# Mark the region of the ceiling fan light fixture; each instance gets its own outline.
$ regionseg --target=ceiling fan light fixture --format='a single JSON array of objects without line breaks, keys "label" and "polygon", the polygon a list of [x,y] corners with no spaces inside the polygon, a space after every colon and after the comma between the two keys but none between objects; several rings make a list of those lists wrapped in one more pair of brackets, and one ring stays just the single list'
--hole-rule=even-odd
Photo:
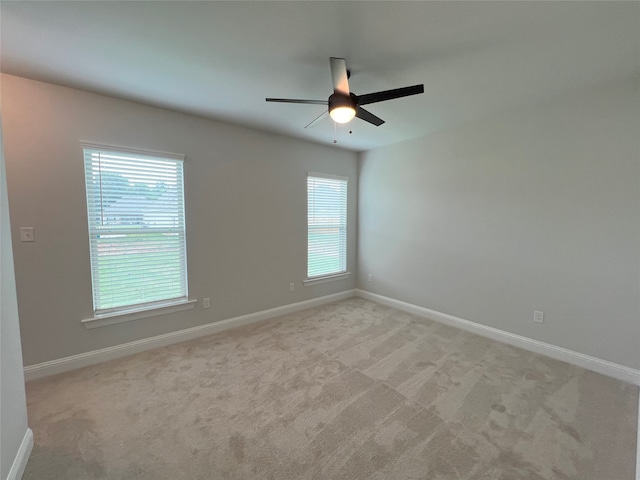
[{"label": "ceiling fan light fixture", "polygon": [[330,110],[330,115],[333,120],[337,123],[341,123],[342,124],[347,123],[354,118],[356,113],[354,108],[347,106],[343,106],[341,107],[337,107]]},{"label": "ceiling fan light fixture", "polygon": [[343,124],[352,120],[356,116],[355,100],[352,96],[335,93],[329,97],[328,104],[329,113],[332,119],[337,123]]}]

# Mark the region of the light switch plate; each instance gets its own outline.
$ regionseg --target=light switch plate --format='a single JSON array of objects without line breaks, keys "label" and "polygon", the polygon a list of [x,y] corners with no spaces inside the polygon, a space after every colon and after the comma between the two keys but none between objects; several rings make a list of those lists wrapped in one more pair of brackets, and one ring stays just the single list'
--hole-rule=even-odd
[{"label": "light switch plate", "polygon": [[21,227],[20,230],[20,238],[21,242],[33,242],[35,241],[34,232],[34,227]]}]

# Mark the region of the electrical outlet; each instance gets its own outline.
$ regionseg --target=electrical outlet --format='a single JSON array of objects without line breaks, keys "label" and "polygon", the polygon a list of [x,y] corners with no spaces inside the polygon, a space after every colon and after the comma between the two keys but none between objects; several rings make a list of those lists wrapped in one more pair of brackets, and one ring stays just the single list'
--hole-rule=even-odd
[{"label": "electrical outlet", "polygon": [[540,311],[534,311],[533,321],[537,323],[544,323],[544,312]]},{"label": "electrical outlet", "polygon": [[292,292],[295,290],[295,283],[290,283],[289,286],[289,291]]},{"label": "electrical outlet", "polygon": [[373,275],[372,274],[368,274],[368,281],[371,282],[372,282],[373,278]]},{"label": "electrical outlet", "polygon": [[207,309],[210,308],[211,304],[210,303],[210,298],[204,298],[203,301],[203,308]]}]

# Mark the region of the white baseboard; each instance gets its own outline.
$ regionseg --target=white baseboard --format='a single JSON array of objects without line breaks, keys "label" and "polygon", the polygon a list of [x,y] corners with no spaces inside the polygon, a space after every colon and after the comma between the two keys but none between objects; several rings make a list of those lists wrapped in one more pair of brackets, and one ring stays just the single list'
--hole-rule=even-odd
[{"label": "white baseboard", "polygon": [[637,433],[636,454],[636,480],[640,480],[640,399],[639,397],[638,408],[638,420]]},{"label": "white baseboard", "polygon": [[550,344],[542,342],[470,321],[433,310],[380,295],[358,289],[356,295],[362,298],[376,302],[390,307],[445,324],[488,338],[518,347],[540,354],[636,385],[640,385],[640,371],[632,368],[577,352]]},{"label": "white baseboard", "polygon": [[338,293],[240,316],[204,325],[181,330],[144,339],[45,362],[24,367],[25,380],[27,381],[45,377],[127,356],[144,351],[177,343],[213,334],[295,312],[352,297],[357,293],[354,289]]},{"label": "white baseboard", "polygon": [[637,428],[637,433],[636,454],[636,475],[635,480],[640,480],[640,397],[638,403],[638,415],[637,419],[638,423]]},{"label": "white baseboard", "polygon": [[640,370],[635,369],[553,345],[535,340],[426,308],[362,290],[357,289],[342,292],[292,304],[282,306],[191,328],[67,357],[25,367],[25,380],[32,380],[119,358],[155,348],[161,347],[205,336],[313,307],[357,296],[419,316],[424,317],[489,338],[518,347],[609,376],[636,385],[640,385]]},{"label": "white baseboard", "polygon": [[32,430],[28,427],[19,448],[7,477],[6,480],[21,480],[31,453],[34,443]]}]

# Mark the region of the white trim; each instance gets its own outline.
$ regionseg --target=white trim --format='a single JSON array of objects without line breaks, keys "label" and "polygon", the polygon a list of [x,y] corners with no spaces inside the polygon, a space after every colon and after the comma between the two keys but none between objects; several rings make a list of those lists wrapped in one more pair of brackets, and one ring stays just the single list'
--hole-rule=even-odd
[{"label": "white trim", "polygon": [[639,396],[638,407],[638,419],[637,432],[636,455],[636,480],[640,480],[640,398]]},{"label": "white trim", "polygon": [[140,340],[79,354],[24,367],[25,381],[32,380],[119,358],[155,348],[161,347],[217,333],[229,329],[247,325],[265,320],[348,298],[355,296],[355,289],[342,292],[244,315],[204,325],[181,330]]},{"label": "white trim", "polygon": [[10,470],[5,480],[21,480],[23,475],[32,450],[34,444],[33,433],[31,429],[27,428],[25,434],[17,452]]},{"label": "white trim", "polygon": [[458,328],[498,341],[512,345],[584,368],[636,385],[640,385],[640,370],[635,369],[577,352],[483,325],[412,304],[358,289],[354,289],[305,301],[273,308],[204,325],[67,357],[24,367],[26,381],[32,380],[126,356],[151,349],[197,338],[291,313],[356,296]]},{"label": "white trim", "polygon": [[92,143],[94,142],[79,141],[80,144],[83,149],[97,150],[102,151],[115,151],[120,153],[135,154],[160,157],[176,160],[183,161],[185,160],[185,155],[173,153],[141,149],[106,144]]},{"label": "white trim", "polygon": [[82,320],[82,322],[87,329],[91,329],[135,320],[145,318],[154,317],[191,309],[195,307],[197,300],[191,300],[183,301],[162,305],[157,305],[136,309],[127,310],[98,315],[94,317]]},{"label": "white trim", "polygon": [[340,180],[344,181],[348,183],[349,179],[349,177],[330,174],[311,172],[307,172],[307,177],[314,177],[331,179]]},{"label": "white trim", "polygon": [[351,272],[342,272],[342,273],[327,275],[303,280],[304,287],[315,285],[331,282],[344,279],[349,278]]},{"label": "white trim", "polygon": [[357,296],[419,316],[423,317],[492,339],[571,364],[636,385],[640,385],[640,371],[632,368],[560,347],[473,322],[447,314],[359,289],[355,291]]}]

